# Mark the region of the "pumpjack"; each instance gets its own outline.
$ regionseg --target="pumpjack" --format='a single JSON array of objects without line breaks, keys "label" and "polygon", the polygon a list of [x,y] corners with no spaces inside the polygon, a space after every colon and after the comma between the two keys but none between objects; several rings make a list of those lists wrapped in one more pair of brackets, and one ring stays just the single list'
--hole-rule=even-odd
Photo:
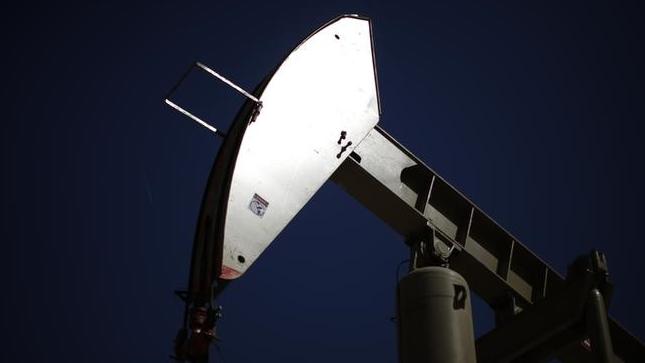
[{"label": "pumpjack", "polygon": [[[371,20],[355,15],[341,15],[309,35],[251,92],[247,92],[202,63],[194,63],[166,97],[165,103],[223,138],[204,193],[193,246],[188,289],[175,292],[185,303],[183,326],[176,337],[174,357],[179,361],[208,362],[209,345],[217,339],[216,324],[221,314],[216,301],[219,292],[244,273],[328,179],[335,182],[401,235],[410,250],[409,273],[399,281],[397,291],[398,303],[399,359],[401,363],[500,362],[539,362],[557,359],[562,362],[645,362],[644,345],[607,314],[612,292],[606,256],[595,250],[573,262],[563,277],[378,125],[381,114]],[[246,100],[226,133],[175,103],[171,98],[185,77],[195,69],[215,77],[237,90]],[[495,311],[496,327],[475,341],[470,302],[471,289]]]}]

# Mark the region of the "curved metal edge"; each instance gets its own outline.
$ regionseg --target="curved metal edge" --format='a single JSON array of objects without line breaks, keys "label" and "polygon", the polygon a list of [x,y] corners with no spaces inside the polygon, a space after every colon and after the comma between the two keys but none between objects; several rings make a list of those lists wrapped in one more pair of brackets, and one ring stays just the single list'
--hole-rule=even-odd
[{"label": "curved metal edge", "polygon": [[[201,205],[194,239],[189,280],[187,308],[191,303],[209,304],[227,285],[231,278],[236,278],[236,271],[221,271],[224,224],[231,181],[240,145],[247,127],[256,112],[256,103],[247,100],[240,109],[216,157],[210,172]],[[329,21],[311,33],[289,52],[279,64],[262,80],[252,93],[255,97],[260,98],[265,88],[276,72],[294,51],[323,29],[345,18],[354,18],[368,21],[370,25],[370,37],[372,41],[372,56],[375,60],[373,38],[372,23],[370,18],[353,14],[343,14]],[[380,96],[378,90],[378,81],[376,71],[376,64],[374,63],[376,89],[380,114]],[[223,272],[227,274],[229,279],[223,279],[219,277]]]}]

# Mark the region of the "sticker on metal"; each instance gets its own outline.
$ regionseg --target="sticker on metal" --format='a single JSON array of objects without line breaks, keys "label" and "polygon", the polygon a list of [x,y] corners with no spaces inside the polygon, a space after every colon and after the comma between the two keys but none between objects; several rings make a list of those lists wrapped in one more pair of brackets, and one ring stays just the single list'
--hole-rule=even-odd
[{"label": "sticker on metal", "polygon": [[249,204],[249,209],[256,215],[260,217],[263,217],[268,207],[269,203],[264,199],[257,194],[254,194]]}]

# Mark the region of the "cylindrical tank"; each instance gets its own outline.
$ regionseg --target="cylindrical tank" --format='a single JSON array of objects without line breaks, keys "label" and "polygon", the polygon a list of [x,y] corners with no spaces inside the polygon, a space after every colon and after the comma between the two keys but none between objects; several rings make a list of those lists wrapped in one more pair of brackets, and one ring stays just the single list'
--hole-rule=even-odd
[{"label": "cylindrical tank", "polygon": [[399,353],[400,363],[476,363],[476,358],[469,288],[463,277],[456,272],[444,267],[423,267],[412,271],[399,282],[398,293]]}]

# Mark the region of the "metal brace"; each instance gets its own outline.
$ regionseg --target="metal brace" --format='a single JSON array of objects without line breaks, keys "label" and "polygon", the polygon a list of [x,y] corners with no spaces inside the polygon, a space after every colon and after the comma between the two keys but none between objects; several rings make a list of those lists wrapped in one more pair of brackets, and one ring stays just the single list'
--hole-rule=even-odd
[{"label": "metal brace", "polygon": [[421,267],[428,266],[436,266],[449,267],[449,261],[457,246],[433,227],[429,222],[427,227],[424,231],[423,235],[414,242],[411,247],[410,270]]},{"label": "metal brace", "polygon": [[197,67],[220,80],[247,98],[251,100],[256,104],[251,117],[251,122],[254,122],[258,115],[262,107],[262,102],[257,98],[234,83],[200,62],[194,62],[171,89],[165,98],[165,103],[186,116],[213,132],[219,136],[224,137],[227,135],[207,122],[201,119],[182,107],[171,101],[171,97],[181,84],[188,76],[195,67]]}]

